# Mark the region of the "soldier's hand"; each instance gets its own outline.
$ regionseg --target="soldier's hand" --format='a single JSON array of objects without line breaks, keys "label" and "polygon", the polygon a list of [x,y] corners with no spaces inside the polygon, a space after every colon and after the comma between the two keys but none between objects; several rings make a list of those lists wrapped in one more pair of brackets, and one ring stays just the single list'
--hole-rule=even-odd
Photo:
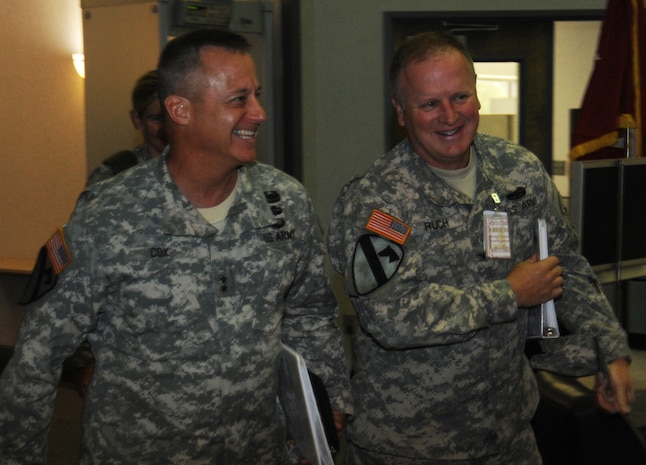
[{"label": "soldier's hand", "polygon": [[333,416],[336,430],[339,437],[341,437],[345,427],[346,421],[346,415],[342,412],[337,411],[333,411]]},{"label": "soldier's hand", "polygon": [[536,255],[524,261],[517,264],[506,277],[514,292],[519,307],[532,307],[558,297],[562,294],[563,288],[562,268],[557,257],[552,256],[540,261]]},{"label": "soldier's hand", "polygon": [[628,361],[624,359],[617,359],[610,363],[608,367],[608,373],[609,379],[602,374],[598,374],[595,389],[597,402],[601,409],[609,413],[617,413],[626,414],[630,412],[631,406],[635,399],[634,389]]}]

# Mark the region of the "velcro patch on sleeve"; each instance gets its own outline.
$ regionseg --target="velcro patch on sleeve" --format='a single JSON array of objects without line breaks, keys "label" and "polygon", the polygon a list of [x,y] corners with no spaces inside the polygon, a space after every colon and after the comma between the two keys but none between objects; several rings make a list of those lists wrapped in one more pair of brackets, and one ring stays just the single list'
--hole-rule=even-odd
[{"label": "velcro patch on sleeve", "polygon": [[58,280],[58,276],[69,264],[72,258],[69,248],[65,240],[62,228],[59,228],[41,249],[34,268],[21,298],[18,304],[25,305],[37,300],[54,288]]},{"label": "velcro patch on sleeve", "polygon": [[377,209],[374,209],[366,225],[366,229],[367,229],[398,244],[403,245],[406,241],[411,231],[411,227],[397,219]]},{"label": "velcro patch on sleeve", "polygon": [[65,240],[62,228],[59,228],[49,240],[47,241],[46,246],[49,258],[57,275],[63,271],[71,261],[71,254],[68,246]]},{"label": "velcro patch on sleeve", "polygon": [[364,235],[358,238],[353,257],[352,276],[356,292],[360,295],[364,295],[369,293],[386,283],[393,277],[402,261],[403,260],[404,252],[402,247],[382,237],[374,235]]}]

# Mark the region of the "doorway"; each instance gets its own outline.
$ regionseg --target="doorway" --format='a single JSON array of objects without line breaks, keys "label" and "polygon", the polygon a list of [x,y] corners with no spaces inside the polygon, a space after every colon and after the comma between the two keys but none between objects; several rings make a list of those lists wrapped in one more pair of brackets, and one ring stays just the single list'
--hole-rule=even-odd
[{"label": "doorway", "polygon": [[[563,12],[553,14],[546,12],[539,15],[523,15],[509,14],[504,16],[481,13],[446,13],[388,14],[385,23],[385,62],[389,63],[395,48],[408,36],[427,31],[442,31],[452,33],[463,40],[476,63],[498,63],[517,64],[518,76],[518,120],[514,124],[517,142],[530,150],[541,160],[548,172],[552,175],[552,130],[553,106],[552,102],[553,70],[554,22],[564,20],[598,20],[603,18],[603,10],[570,14]],[[405,132],[397,123],[392,105],[388,99],[385,110],[386,118],[385,143],[387,151],[405,136]]]}]

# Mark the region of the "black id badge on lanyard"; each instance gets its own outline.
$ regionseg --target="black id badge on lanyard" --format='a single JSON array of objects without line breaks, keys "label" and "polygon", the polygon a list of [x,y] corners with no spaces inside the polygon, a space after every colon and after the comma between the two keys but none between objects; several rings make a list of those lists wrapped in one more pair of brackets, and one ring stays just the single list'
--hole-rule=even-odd
[{"label": "black id badge on lanyard", "polygon": [[508,216],[507,212],[502,211],[498,211],[497,207],[500,203],[500,199],[497,193],[492,193],[491,195],[495,205],[494,211],[486,210],[483,213],[484,229],[483,239],[486,258],[511,258],[511,251],[509,227]]}]

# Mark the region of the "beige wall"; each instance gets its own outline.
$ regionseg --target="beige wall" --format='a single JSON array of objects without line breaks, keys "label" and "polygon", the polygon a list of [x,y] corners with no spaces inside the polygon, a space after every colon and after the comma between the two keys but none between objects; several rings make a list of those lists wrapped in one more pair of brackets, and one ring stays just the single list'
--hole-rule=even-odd
[{"label": "beige wall", "polygon": [[569,158],[570,136],[570,109],[579,108],[582,102],[586,87],[593,68],[601,22],[595,21],[585,22],[560,22],[555,25],[554,38],[555,45],[554,54],[553,131],[553,159],[566,162],[566,175],[554,177],[555,184],[564,197],[570,197],[570,167]]},{"label": "beige wall", "polygon": [[30,268],[40,246],[54,231],[57,226],[66,221],[85,182],[85,137],[83,80],[74,71],[71,55],[82,50],[81,10],[78,0],[23,0],[19,2],[0,1],[0,128],[0,303],[0,345],[12,345],[15,338],[17,324],[22,317],[23,310],[15,304],[26,279],[25,275],[2,273],[8,269],[26,270]]},{"label": "beige wall", "polygon": [[81,11],[77,0],[27,0],[17,3],[0,1],[0,44],[1,50],[0,85],[0,169],[3,177],[0,188],[0,270],[14,267],[25,268],[19,260],[35,256],[38,247],[53,233],[56,226],[67,219],[85,179],[85,140],[83,80],[76,74],[72,61],[72,53],[82,51]]}]

